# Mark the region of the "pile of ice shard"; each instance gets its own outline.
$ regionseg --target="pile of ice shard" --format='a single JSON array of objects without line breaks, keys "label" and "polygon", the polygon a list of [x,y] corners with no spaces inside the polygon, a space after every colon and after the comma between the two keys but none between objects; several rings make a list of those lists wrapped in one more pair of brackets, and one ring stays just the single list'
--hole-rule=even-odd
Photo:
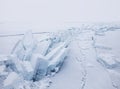
[{"label": "pile of ice shard", "polygon": [[[61,35],[59,37],[53,36],[51,38],[40,42],[33,38],[33,35],[31,31],[29,31],[24,35],[23,39],[17,42],[11,53],[11,55],[5,56],[1,56],[0,63],[0,68],[2,68],[2,73],[4,73],[5,74],[0,74],[1,77],[1,75],[6,77],[6,78],[3,83],[4,87],[4,89],[33,89],[29,87],[25,85],[25,87],[23,84],[21,85],[20,84],[18,81],[26,82],[28,81],[31,87],[30,81],[35,83],[44,80],[46,77],[56,73],[57,72],[58,72],[62,65],[64,61],[67,56],[68,52],[68,45],[70,42],[70,38],[66,37],[64,37],[64,41],[62,37],[60,37]],[[19,88],[16,86],[20,86],[23,88]],[[36,87],[32,88],[35,89],[35,88]],[[38,89],[37,87],[36,89]]]}]

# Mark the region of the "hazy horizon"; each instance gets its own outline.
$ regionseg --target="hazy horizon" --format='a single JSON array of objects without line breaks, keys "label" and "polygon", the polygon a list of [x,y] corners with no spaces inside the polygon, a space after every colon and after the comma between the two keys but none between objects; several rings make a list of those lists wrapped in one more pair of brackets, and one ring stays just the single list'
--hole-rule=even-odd
[{"label": "hazy horizon", "polygon": [[120,2],[119,0],[58,0],[60,1],[52,0],[18,0],[0,0],[0,34],[18,32],[18,33],[20,32],[28,30],[39,31],[52,31],[57,30],[74,25],[77,23],[88,22],[111,22],[115,23],[116,22],[120,22],[120,10],[119,12],[120,4],[119,6]]}]

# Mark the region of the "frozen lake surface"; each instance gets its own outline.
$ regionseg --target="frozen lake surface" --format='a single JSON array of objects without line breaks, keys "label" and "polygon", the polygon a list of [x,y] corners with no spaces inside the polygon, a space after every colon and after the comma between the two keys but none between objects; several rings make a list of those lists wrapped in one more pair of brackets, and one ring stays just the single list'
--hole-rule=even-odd
[{"label": "frozen lake surface", "polygon": [[[82,28],[82,30],[77,28],[73,28],[72,30],[68,30],[70,31],[71,39],[70,38],[71,41],[68,47],[69,49],[69,53],[68,51],[67,57],[64,62],[62,67],[61,67],[60,71],[53,76],[48,77],[47,81],[49,78],[51,82],[50,86],[47,82],[46,81],[41,83],[44,83],[43,86],[48,86],[50,87],[41,87],[40,89],[86,89],[120,89],[120,44],[119,40],[120,36],[120,29],[114,29],[100,32],[92,29],[93,28],[86,29]],[[0,54],[2,55],[6,55],[10,54],[13,49],[15,44],[24,36],[22,35],[18,35],[20,36],[12,36],[4,37],[0,37]],[[35,34],[33,35],[35,39],[36,39],[39,41],[49,38],[53,33],[44,33],[40,34]],[[55,33],[56,38],[58,36],[59,38],[59,34],[57,33]],[[1,84],[2,85],[4,79],[1,78],[0,80],[2,81]],[[65,34],[66,32],[67,31],[62,32]],[[66,38],[68,35],[65,36],[65,37]],[[35,88],[31,88],[29,89],[33,89]],[[38,84],[40,83],[35,83]]]}]

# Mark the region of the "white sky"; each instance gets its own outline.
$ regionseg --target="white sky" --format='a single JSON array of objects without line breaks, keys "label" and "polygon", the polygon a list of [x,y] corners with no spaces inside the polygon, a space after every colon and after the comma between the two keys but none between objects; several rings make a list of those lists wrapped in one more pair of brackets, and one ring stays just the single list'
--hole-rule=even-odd
[{"label": "white sky", "polygon": [[37,31],[46,31],[46,29],[48,29],[52,31],[53,29],[57,29],[64,28],[65,26],[81,22],[119,22],[120,20],[120,0],[0,0],[0,33],[12,32],[15,31],[20,32],[24,30],[28,30],[31,29]]}]

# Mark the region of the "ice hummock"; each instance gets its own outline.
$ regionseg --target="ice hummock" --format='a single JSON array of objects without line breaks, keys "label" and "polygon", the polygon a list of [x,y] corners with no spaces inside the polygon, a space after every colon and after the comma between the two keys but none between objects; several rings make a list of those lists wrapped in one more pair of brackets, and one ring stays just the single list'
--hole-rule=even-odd
[{"label": "ice hummock", "polygon": [[[4,81],[4,88],[7,89],[11,88],[18,89],[24,89],[24,85],[27,89],[33,89],[29,86],[31,86],[30,82],[34,82],[34,84],[40,81],[46,81],[44,80],[49,75],[50,77],[50,72],[54,72],[53,71],[49,69],[51,68],[50,65],[54,65],[54,70],[61,67],[67,54],[68,45],[70,41],[66,37],[67,41],[59,41],[57,40],[62,38],[58,37],[56,40],[55,36],[51,36],[50,39],[46,39],[42,41],[37,41],[33,36],[32,32],[30,31],[28,31],[23,37],[22,39],[17,42],[10,55],[2,56],[1,57],[2,60],[0,62],[2,66],[0,66],[2,72],[7,72],[6,77],[6,78]],[[28,86],[21,84],[21,80],[23,82],[27,82],[28,84]],[[39,85],[35,85],[34,87],[38,86]],[[16,81],[20,80],[19,81],[19,82]],[[58,69],[57,72],[59,71]],[[41,84],[40,86],[42,86]],[[17,87],[18,86],[20,87]]]}]

